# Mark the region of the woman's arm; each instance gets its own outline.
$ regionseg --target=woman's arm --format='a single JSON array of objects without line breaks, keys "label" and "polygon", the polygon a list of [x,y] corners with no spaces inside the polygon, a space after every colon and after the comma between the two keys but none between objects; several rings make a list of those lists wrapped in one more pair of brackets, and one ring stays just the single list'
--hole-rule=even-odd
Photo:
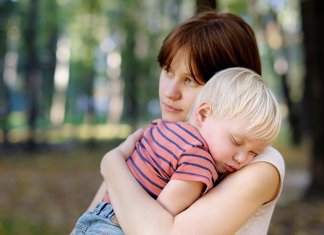
[{"label": "woman's arm", "polygon": [[[130,152],[129,156],[125,154],[125,158],[128,158],[131,154],[135,148],[135,143],[141,138],[143,131],[142,129],[139,129],[131,135],[128,139],[129,145],[121,144],[118,148],[122,147],[123,151]],[[89,206],[87,210],[89,211],[93,210],[98,203],[100,203],[103,198],[103,197],[107,190],[106,191],[106,186],[104,181],[103,181],[100,186],[94,197]],[[124,153],[120,153],[120,155],[124,155]]]},{"label": "woman's arm", "polygon": [[115,212],[122,227],[126,234],[171,234],[169,235],[178,234],[200,234],[204,235],[213,234],[232,234],[247,221],[258,207],[274,198],[278,190],[280,182],[279,176],[274,166],[264,162],[260,162],[249,165],[227,177],[216,187],[199,199],[187,209],[176,216],[174,216],[166,210],[157,202],[153,199],[138,185],[136,181],[130,173],[126,164],[122,157],[130,155],[124,148],[134,145],[131,140],[133,136],[117,148],[106,154],[101,163],[101,172],[104,177]]},{"label": "woman's arm", "polygon": [[95,196],[89,206],[87,210],[89,211],[93,210],[98,203],[100,203],[103,198],[104,195],[106,191],[106,187],[104,182],[103,181],[99,188]]}]

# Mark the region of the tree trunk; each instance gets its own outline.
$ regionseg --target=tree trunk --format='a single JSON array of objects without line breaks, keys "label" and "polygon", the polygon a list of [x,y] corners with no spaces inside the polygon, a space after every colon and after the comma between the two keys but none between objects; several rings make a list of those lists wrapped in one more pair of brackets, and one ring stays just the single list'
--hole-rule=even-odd
[{"label": "tree trunk", "polygon": [[59,33],[59,11],[58,6],[56,1],[48,1],[46,6],[45,11],[50,12],[50,14],[46,14],[48,18],[45,22],[46,31],[48,32],[47,37],[47,41],[45,45],[45,52],[47,55],[47,59],[42,61],[41,67],[42,71],[42,77],[43,81],[42,85],[43,103],[44,108],[47,112],[44,114],[49,116],[49,112],[52,105],[54,92],[54,79],[56,64],[56,59],[57,61],[56,55]]},{"label": "tree trunk", "polygon": [[126,47],[123,49],[122,54],[123,61],[122,66],[122,75],[124,79],[125,83],[124,98],[124,119],[131,124],[134,129],[136,125],[138,120],[138,93],[137,95],[138,90],[138,86],[137,82],[138,78],[136,68],[137,70],[137,61],[135,57],[135,45],[136,43],[135,38],[136,32],[135,25],[131,21],[127,22],[124,22],[124,27],[127,33],[126,43]]},{"label": "tree trunk", "polygon": [[305,58],[306,64],[305,93],[305,108],[304,112],[308,114],[308,118],[310,127],[310,134],[312,141],[312,152],[311,150],[312,165],[311,169],[312,181],[307,196],[323,197],[324,193],[324,151],[322,142],[324,138],[324,111],[323,107],[324,95],[324,60],[321,58],[324,53],[324,34],[322,25],[324,21],[324,16],[323,11],[324,5],[324,1],[320,0],[305,0],[301,2],[304,37]]},{"label": "tree trunk", "polygon": [[[7,113],[8,108],[7,108],[9,103],[8,100],[8,89],[4,80],[4,67],[6,50],[7,32],[6,27],[7,29],[7,20],[6,20],[8,16],[4,17],[0,16],[1,23],[0,24],[0,128],[2,129],[3,135],[3,142],[5,146],[8,142],[7,134],[8,132],[6,122],[7,124],[8,111]],[[6,11],[6,7],[5,3],[2,7],[0,4],[0,9],[1,13]]]},{"label": "tree trunk", "polygon": [[5,81],[5,75],[4,75],[6,67],[5,62],[6,62],[5,57],[9,49],[8,43],[8,34],[10,26],[9,24],[11,17],[14,13],[16,4],[10,1],[5,1],[5,3],[0,4],[0,13],[1,11],[0,18],[0,127],[3,133],[3,144],[6,148],[9,144],[8,133],[9,135],[9,116],[11,109],[11,103],[9,102],[10,98],[10,91],[7,83],[9,83]]},{"label": "tree trunk", "polygon": [[215,0],[196,0],[196,13],[201,13],[199,12],[207,11],[213,9],[217,9],[217,1]]},{"label": "tree trunk", "polygon": [[36,124],[39,111],[39,103],[38,99],[40,90],[40,75],[38,59],[37,54],[37,47],[36,43],[37,33],[37,20],[38,16],[39,0],[30,0],[30,6],[28,14],[26,29],[24,36],[26,52],[26,89],[28,104],[27,116],[27,120],[29,131],[29,135],[27,143],[27,148],[30,150],[34,150],[36,146],[35,142],[36,128]]}]

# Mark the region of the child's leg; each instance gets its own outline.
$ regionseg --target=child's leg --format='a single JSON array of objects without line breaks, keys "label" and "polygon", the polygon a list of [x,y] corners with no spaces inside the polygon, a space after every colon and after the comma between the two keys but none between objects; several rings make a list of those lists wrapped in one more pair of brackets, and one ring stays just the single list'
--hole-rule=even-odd
[{"label": "child's leg", "polygon": [[104,202],[100,202],[93,211],[89,212],[85,212],[79,219],[76,224],[71,234],[72,235],[85,235],[83,234],[91,235],[95,234],[110,235],[125,235],[119,225],[113,222],[112,220],[115,214],[110,204]]}]

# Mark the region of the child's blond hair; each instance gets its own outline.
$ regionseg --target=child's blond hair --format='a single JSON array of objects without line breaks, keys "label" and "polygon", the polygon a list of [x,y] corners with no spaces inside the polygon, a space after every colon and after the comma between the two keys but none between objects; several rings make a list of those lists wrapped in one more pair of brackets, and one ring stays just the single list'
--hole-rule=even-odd
[{"label": "child's blond hair", "polygon": [[212,115],[218,119],[244,118],[243,119],[248,121],[248,138],[255,140],[261,139],[271,143],[277,136],[280,130],[281,122],[281,116],[278,103],[274,95],[261,76],[249,69],[237,67],[226,69],[217,73],[206,83],[197,97],[189,115],[190,118],[200,105],[206,102],[212,103]]}]

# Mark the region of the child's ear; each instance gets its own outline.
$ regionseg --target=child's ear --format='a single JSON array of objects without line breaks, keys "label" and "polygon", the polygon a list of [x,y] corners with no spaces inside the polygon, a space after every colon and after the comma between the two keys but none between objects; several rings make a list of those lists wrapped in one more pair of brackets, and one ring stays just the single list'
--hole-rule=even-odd
[{"label": "child's ear", "polygon": [[205,120],[212,112],[212,107],[210,103],[206,102],[202,104],[201,104],[197,110],[195,114],[196,124],[200,127],[201,127]]}]

